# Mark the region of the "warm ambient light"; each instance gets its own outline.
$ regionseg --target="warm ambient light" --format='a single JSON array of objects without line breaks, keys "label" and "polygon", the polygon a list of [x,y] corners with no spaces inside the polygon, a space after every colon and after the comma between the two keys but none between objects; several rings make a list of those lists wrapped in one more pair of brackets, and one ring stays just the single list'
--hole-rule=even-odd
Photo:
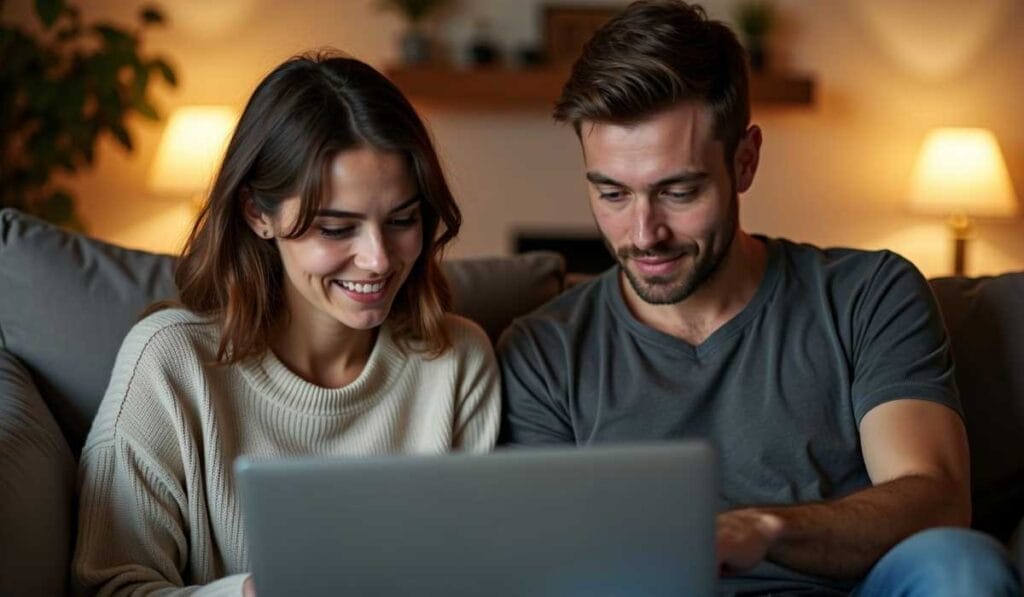
[{"label": "warm ambient light", "polygon": [[954,274],[964,275],[966,246],[970,233],[970,217],[1010,217],[1017,213],[1018,205],[1006,166],[994,135],[989,130],[973,128],[941,128],[930,131],[923,144],[911,179],[910,192],[910,207],[917,212],[949,216],[954,238]]},{"label": "warm ambient light", "polygon": [[232,108],[223,106],[192,106],[177,109],[172,115],[164,132],[150,171],[149,185],[152,190],[160,194],[190,197],[198,201],[208,188],[215,170],[220,164],[228,141],[238,119],[238,112]]}]

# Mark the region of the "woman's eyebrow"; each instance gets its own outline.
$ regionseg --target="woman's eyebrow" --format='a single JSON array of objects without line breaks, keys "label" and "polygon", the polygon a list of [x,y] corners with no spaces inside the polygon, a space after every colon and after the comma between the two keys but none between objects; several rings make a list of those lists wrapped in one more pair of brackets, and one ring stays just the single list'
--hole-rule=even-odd
[{"label": "woman's eyebrow", "polygon": [[[362,213],[327,208],[318,210],[316,215],[323,217],[347,218],[354,219],[366,219],[366,215]],[[420,202],[422,199],[421,195],[419,193],[388,211],[389,215],[402,211]]]}]

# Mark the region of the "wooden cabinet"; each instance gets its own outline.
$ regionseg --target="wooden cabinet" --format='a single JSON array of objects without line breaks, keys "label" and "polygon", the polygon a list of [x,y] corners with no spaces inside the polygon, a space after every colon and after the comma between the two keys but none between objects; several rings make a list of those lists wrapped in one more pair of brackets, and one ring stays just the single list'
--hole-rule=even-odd
[{"label": "wooden cabinet", "polygon": [[[529,69],[485,68],[463,70],[441,67],[393,68],[386,73],[398,87],[416,104],[437,107],[483,109],[551,109],[570,73],[566,67],[554,67]],[[769,73],[754,75],[751,80],[751,99],[753,103],[784,105],[809,105],[813,103],[814,81],[808,78]]]}]

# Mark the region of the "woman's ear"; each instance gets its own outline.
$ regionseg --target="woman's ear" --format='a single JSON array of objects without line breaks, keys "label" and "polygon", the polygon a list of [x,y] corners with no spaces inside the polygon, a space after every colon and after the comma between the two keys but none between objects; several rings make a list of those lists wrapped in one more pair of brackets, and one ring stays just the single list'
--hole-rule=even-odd
[{"label": "woman's ear", "polygon": [[749,189],[753,182],[759,162],[759,154],[762,142],[762,131],[757,125],[751,125],[740,140],[735,151],[733,168],[735,179],[736,192],[741,193]]},{"label": "woman's ear", "polygon": [[274,230],[272,221],[270,217],[256,206],[252,198],[248,193],[244,193],[242,201],[244,216],[249,226],[258,237],[265,239],[271,239],[274,235]]}]

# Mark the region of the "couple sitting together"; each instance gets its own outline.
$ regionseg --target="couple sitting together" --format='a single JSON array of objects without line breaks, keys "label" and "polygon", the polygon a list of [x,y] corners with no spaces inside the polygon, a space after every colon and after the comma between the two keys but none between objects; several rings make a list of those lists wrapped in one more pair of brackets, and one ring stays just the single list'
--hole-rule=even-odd
[{"label": "couple sitting together", "polygon": [[367,64],[339,55],[308,55],[285,61],[260,83],[249,100],[176,269],[179,301],[155,305],[126,337],[81,458],[79,527],[72,578],[84,593],[253,594],[232,463],[238,456],[433,454],[456,450],[487,452],[497,444],[594,444],[697,437],[709,439],[719,451],[721,481],[716,543],[721,593],[1011,595],[1019,592],[1017,575],[997,541],[968,529],[971,517],[968,451],[946,332],[926,281],[910,263],[891,252],[827,249],[749,234],[740,227],[738,195],[751,187],[759,162],[763,131],[750,123],[746,54],[730,29],[680,0],[646,0],[632,4],[595,34],[574,66],[553,114],[573,127],[581,144],[592,212],[617,265],[511,325],[498,344],[497,356],[479,327],[449,313],[450,296],[438,265],[444,248],[459,232],[461,217],[423,123],[397,88]]}]

